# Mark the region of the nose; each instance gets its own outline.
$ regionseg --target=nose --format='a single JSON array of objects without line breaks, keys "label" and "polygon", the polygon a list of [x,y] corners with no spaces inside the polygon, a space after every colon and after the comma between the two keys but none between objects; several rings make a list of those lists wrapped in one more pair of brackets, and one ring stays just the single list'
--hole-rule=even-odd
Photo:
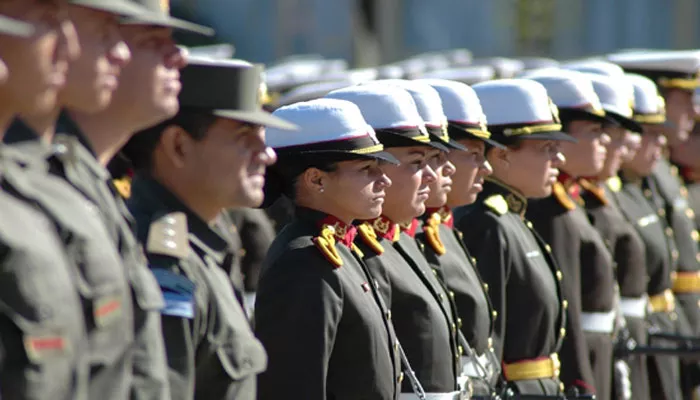
[{"label": "nose", "polygon": [[557,168],[561,167],[562,166],[566,163],[566,159],[564,155],[559,151],[557,151],[552,159],[552,165]]},{"label": "nose", "polygon": [[108,54],[109,59],[111,63],[116,65],[121,68],[125,66],[130,62],[131,58],[131,54],[129,49],[125,42],[120,39],[110,50]]},{"label": "nose", "polygon": [[0,60],[0,83],[4,83],[7,79],[9,76],[9,71],[5,63]]},{"label": "nose", "polygon": [[422,170],[422,179],[423,183],[427,183],[427,184],[435,182],[437,179],[437,175],[435,171],[428,165],[426,164]]},{"label": "nose", "polygon": [[378,181],[380,188],[382,189],[390,187],[393,183],[389,177],[385,174],[382,172],[380,177]]},{"label": "nose", "polygon": [[264,151],[262,152],[261,153],[261,158],[263,163],[267,166],[269,166],[275,164],[277,160],[277,155],[273,148],[269,147],[265,147]]},{"label": "nose", "polygon": [[454,175],[456,171],[456,169],[455,165],[448,160],[449,161],[446,161],[442,168],[442,175],[446,177],[450,177]]},{"label": "nose", "polygon": [[611,137],[605,133],[602,133],[599,140],[600,140],[601,145],[606,146],[608,146],[611,142]]},{"label": "nose", "polygon": [[182,69],[187,65],[188,61],[188,52],[185,48],[177,46],[173,42],[172,46],[167,53],[165,57],[165,65],[170,68],[177,69]]},{"label": "nose", "polygon": [[485,159],[484,159],[480,168],[481,172],[482,170],[482,175],[483,175],[487,176],[492,174],[493,173],[493,169],[489,162]]},{"label": "nose", "polygon": [[656,141],[657,145],[662,147],[666,146],[667,142],[667,139],[665,135],[661,134],[659,134],[658,136],[657,134]]}]

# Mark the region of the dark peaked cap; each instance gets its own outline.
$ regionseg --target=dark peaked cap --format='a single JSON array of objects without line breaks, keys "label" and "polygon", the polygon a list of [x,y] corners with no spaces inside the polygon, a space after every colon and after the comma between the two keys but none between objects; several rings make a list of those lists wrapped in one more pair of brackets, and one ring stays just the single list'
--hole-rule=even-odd
[{"label": "dark peaked cap", "polygon": [[179,96],[180,106],[185,107],[206,110],[217,116],[230,119],[283,129],[296,129],[296,126],[263,110],[261,106],[260,89],[262,68],[242,60],[226,60],[206,58],[191,58],[188,65],[181,71],[182,89]]},{"label": "dark peaked cap", "polygon": [[149,25],[167,27],[183,31],[209,36],[214,36],[214,30],[210,28],[170,16],[170,0],[132,0],[150,11],[149,13],[137,15],[126,19],[123,24],[145,25]]}]

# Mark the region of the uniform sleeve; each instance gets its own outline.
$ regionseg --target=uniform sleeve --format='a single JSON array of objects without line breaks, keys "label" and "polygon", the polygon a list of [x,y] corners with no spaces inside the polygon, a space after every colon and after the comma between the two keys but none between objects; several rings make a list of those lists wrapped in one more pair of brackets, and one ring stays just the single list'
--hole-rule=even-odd
[{"label": "uniform sleeve", "polygon": [[251,210],[245,214],[245,218],[240,229],[240,235],[245,254],[242,261],[242,272],[244,276],[244,280],[245,290],[249,292],[256,292],[262,263],[275,236],[275,232],[271,222],[265,213],[260,210]]},{"label": "uniform sleeve", "polygon": [[268,354],[268,370],[258,377],[258,400],[277,400],[287,398],[295,398],[309,400],[325,400],[328,366],[342,312],[343,296],[334,267],[312,246],[286,252],[265,270],[259,285],[255,311],[256,331]]},{"label": "uniform sleeve", "polygon": [[510,272],[512,259],[509,255],[509,251],[505,234],[494,217],[487,215],[473,216],[483,221],[475,221],[474,226],[459,226],[464,234],[463,238],[465,245],[471,254],[477,261],[477,267],[483,280],[488,286],[488,290],[494,311],[498,313],[493,330],[494,350],[498,359],[502,361],[503,347],[505,341],[507,310],[506,311],[507,297],[506,299],[508,277]]}]

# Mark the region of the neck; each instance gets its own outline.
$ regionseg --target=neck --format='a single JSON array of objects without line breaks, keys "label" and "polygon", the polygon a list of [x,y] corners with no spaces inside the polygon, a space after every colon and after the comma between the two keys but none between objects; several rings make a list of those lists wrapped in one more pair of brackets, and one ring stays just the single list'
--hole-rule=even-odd
[{"label": "neck", "polygon": [[14,113],[12,112],[6,112],[0,111],[0,140],[1,140],[12,122],[14,117]]},{"label": "neck", "polygon": [[161,174],[157,168],[152,173],[152,178],[161,184],[184,204],[188,209],[199,217],[208,224],[212,224],[224,207],[212,203],[210,198],[205,197],[198,195],[199,191],[193,190],[191,186],[178,177],[171,173]]},{"label": "neck", "polygon": [[304,207],[310,209],[318,211],[336,218],[347,225],[351,225],[355,218],[349,215],[345,215],[337,210],[335,210],[329,207],[321,201],[301,196],[296,200],[296,205],[300,207]]},{"label": "neck", "polygon": [[119,115],[108,108],[107,110],[98,113],[90,114],[79,112],[71,112],[73,119],[83,132],[97,156],[98,161],[103,165],[107,165],[132,136],[136,132],[147,127],[143,122],[136,121],[128,118],[124,115]]},{"label": "neck", "polygon": [[41,114],[27,115],[21,115],[22,121],[34,131],[36,135],[46,142],[51,142],[55,133],[56,122],[61,109],[56,108],[50,112]]},{"label": "neck", "polygon": [[400,224],[401,225],[411,223],[415,217],[408,217],[397,214],[392,212],[393,210],[388,209],[384,209],[382,215],[389,219],[394,223]]}]

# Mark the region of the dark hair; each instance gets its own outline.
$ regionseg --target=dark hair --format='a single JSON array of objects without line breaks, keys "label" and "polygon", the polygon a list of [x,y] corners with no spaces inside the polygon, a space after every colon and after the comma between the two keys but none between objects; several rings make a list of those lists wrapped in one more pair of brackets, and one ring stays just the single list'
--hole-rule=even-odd
[{"label": "dark hair", "polygon": [[178,126],[184,130],[187,134],[195,140],[199,141],[204,139],[211,126],[216,121],[217,117],[208,111],[195,108],[183,107],[175,116],[156,125],[138,132],[127,142],[122,151],[123,156],[126,157],[137,171],[151,171],[153,159],[153,154],[165,129],[173,125]]},{"label": "dark hair", "polygon": [[272,206],[281,196],[285,196],[294,202],[296,199],[296,186],[299,178],[308,168],[316,168],[325,172],[333,172],[337,170],[338,166],[338,161],[336,157],[328,155],[318,154],[315,155],[279,154],[277,163],[267,168],[266,174],[265,193],[265,200],[262,207],[266,208]]}]

